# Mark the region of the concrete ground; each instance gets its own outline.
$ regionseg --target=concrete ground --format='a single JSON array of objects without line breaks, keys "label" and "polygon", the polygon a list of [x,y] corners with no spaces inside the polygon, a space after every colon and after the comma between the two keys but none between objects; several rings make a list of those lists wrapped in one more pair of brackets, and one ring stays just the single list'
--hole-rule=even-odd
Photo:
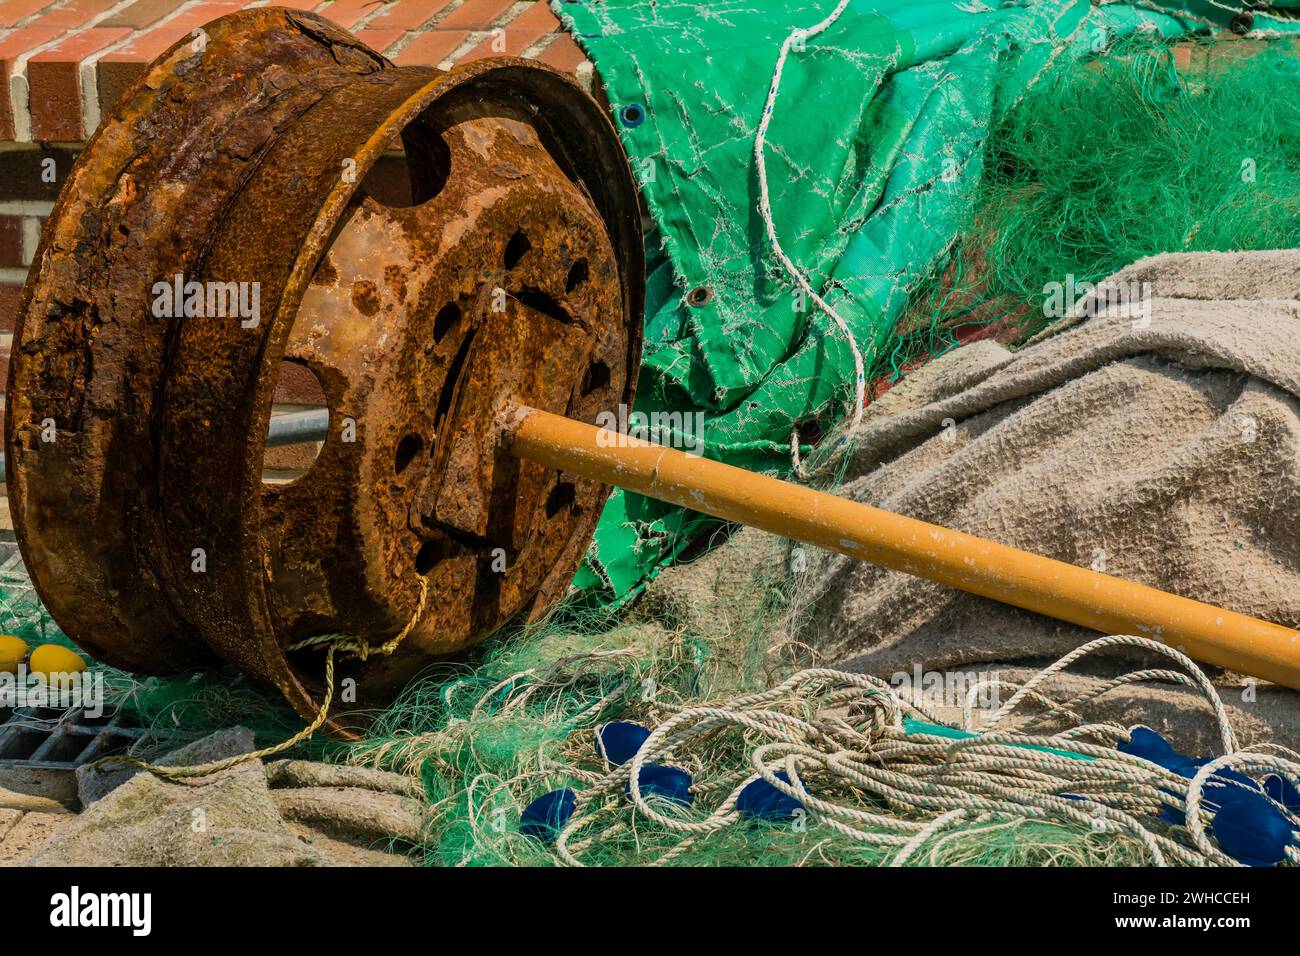
[{"label": "concrete ground", "polygon": [[[75,814],[63,807],[57,810],[39,809],[28,810],[10,806],[0,806],[0,866],[12,866],[19,865],[57,831],[75,819]],[[4,796],[0,794],[0,802]]]}]

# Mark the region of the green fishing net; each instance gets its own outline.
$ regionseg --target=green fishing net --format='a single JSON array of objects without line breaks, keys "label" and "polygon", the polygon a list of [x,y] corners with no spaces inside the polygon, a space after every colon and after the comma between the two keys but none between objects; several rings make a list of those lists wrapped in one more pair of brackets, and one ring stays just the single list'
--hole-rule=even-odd
[{"label": "green fishing net", "polygon": [[[841,420],[855,399],[854,359],[843,333],[805,297],[771,252],[760,210],[754,143],[779,51],[790,31],[819,23],[837,7],[833,0],[690,0],[554,2],[553,6],[594,62],[656,227],[649,237],[644,364],[635,410],[647,415],[670,412],[698,425],[681,443],[707,456],[764,473],[786,474],[792,467],[792,447]],[[984,172],[986,141],[1008,111],[1060,65],[1107,53],[1124,36],[1176,37],[1227,25],[1239,10],[1214,1],[1095,5],[1084,0],[1030,2],[849,0],[838,19],[820,34],[795,44],[786,62],[764,149],[774,225],[787,255],[852,330],[870,377],[900,368],[894,332],[912,297],[943,265],[968,217]],[[618,490],[609,501],[577,584],[603,602],[621,602],[707,532],[716,521]],[[1282,13],[1255,16],[1255,31],[1288,32],[1300,25]]]}]

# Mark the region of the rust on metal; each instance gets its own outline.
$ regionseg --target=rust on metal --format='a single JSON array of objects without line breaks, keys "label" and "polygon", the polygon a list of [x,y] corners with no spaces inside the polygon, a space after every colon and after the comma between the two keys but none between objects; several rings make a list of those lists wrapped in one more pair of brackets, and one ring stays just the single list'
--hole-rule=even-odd
[{"label": "rust on metal", "polygon": [[[644,284],[638,206],[625,157],[601,108],[559,72],[510,58],[479,61],[450,72],[395,67],[326,20],[307,13],[262,7],[210,23],[203,50],[179,43],[152,65],[87,144],[49,220],[26,288],[10,366],[7,481],[16,530],[35,585],[60,627],[94,656],[130,670],[161,673],[222,659],[278,687],[304,716],[319,708],[321,654],[284,649],[307,636],[341,631],[380,644],[411,620],[425,579],[429,606],[395,655],[347,663],[363,706],[381,702],[431,659],[469,646],[509,620],[539,616],[563,595],[589,539],[608,488],[510,455],[500,411],[518,402],[585,421],[633,395]],[[328,438],[306,474],[285,485],[262,484],[264,438],[281,361],[305,364],[321,383],[331,413]],[[159,283],[257,289],[258,317],[159,314]],[[385,205],[364,189],[365,174],[400,135],[412,184],[410,205]]]}]

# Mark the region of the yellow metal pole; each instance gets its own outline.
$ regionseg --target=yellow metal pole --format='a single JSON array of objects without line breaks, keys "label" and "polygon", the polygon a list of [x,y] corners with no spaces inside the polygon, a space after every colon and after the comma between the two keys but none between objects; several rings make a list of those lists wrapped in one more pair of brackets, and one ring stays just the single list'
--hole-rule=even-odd
[{"label": "yellow metal pole", "polygon": [[1146,635],[1178,648],[1196,659],[1300,690],[1300,632],[1200,602],[824,493],[530,408],[518,408],[511,422],[513,451],[517,456],[720,518],[738,522],[1106,633]]}]

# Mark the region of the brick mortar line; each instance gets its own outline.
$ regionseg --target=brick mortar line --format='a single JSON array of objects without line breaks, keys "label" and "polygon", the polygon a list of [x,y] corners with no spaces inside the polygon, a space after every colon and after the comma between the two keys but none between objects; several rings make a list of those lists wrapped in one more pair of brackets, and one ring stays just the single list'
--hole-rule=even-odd
[{"label": "brick mortar line", "polygon": [[420,33],[412,31],[407,31],[392,45],[385,51],[380,51],[384,57],[391,60],[415,39]]},{"label": "brick mortar line", "polygon": [[[371,21],[390,8],[390,4],[381,0],[377,0],[374,4],[374,9],[365,14],[352,25],[353,26],[346,31],[354,36],[361,30],[365,29]],[[327,9],[326,7],[326,11],[323,11],[319,14],[329,20]]]},{"label": "brick mortar line", "polygon": [[[546,2],[546,0],[518,0],[489,22],[487,31],[472,31],[480,34],[478,42],[473,49],[490,37],[496,37],[499,30],[502,38],[505,39],[505,30],[537,2]],[[469,52],[469,50],[457,50],[453,61]]]},{"label": "brick mortar line", "polygon": [[494,35],[497,29],[504,30],[538,2],[546,2],[546,0],[518,0],[487,24],[486,35]]},{"label": "brick mortar line", "polygon": [[83,62],[81,90],[82,98],[82,122],[84,135],[88,138],[98,126],[102,117],[98,100],[98,62],[104,57],[119,50],[141,36],[167,24],[184,13],[205,2],[205,0],[186,0],[176,9],[143,28],[133,29],[125,36],[107,45]]},{"label": "brick mortar line", "polygon": [[[537,2],[547,2],[547,0],[518,0],[490,22],[488,26],[493,29],[485,31],[468,31],[470,38],[435,66],[446,69],[443,64],[454,65],[457,59],[478,45],[486,37],[492,35],[494,28],[504,28],[514,21]],[[444,8],[417,27],[408,31],[385,51],[381,51],[388,59],[392,60],[416,39],[423,34],[436,30],[436,26],[470,0],[461,0],[459,2]]]},{"label": "brick mortar line", "polygon": [[14,152],[43,152],[53,150],[57,150],[73,152],[79,152],[84,146],[84,141],[80,140],[74,141],[58,141],[40,142],[4,140],[0,142],[0,156]]},{"label": "brick mortar line", "polygon": [[[27,51],[14,61],[7,90],[0,90],[3,95],[9,96],[13,114],[14,142],[32,143],[32,121],[29,82],[27,76],[27,66],[30,59],[74,35],[90,29],[132,5],[136,0],[120,0],[114,6],[77,27],[68,28],[50,40]],[[85,137],[91,135],[102,119],[98,99],[98,62],[104,57],[119,50],[144,34],[167,24],[206,0],[186,0],[174,10],[144,27],[135,29],[80,62],[78,72],[81,97],[81,119]],[[75,0],[62,0],[56,4],[33,13],[10,30],[0,31],[0,38],[7,36],[15,30],[35,22],[43,15],[61,8]],[[330,0],[324,0],[315,7],[316,12],[330,5]],[[267,6],[271,0],[260,0],[251,6]],[[367,18],[377,15],[385,6],[381,4]]]},{"label": "brick mortar line", "polygon": [[460,1],[449,5],[436,12],[407,33],[417,36],[422,33],[436,28],[437,24],[448,18],[454,12],[466,4],[470,0],[458,0]]},{"label": "brick mortar line", "polygon": [[[357,31],[365,29],[370,21],[379,16],[393,5],[384,0],[374,0],[374,9],[365,14],[348,28],[346,32],[356,36]],[[334,18],[329,16],[329,8],[337,4],[339,0],[321,0],[310,11],[332,23],[337,23]],[[253,0],[253,3],[244,5],[244,9],[248,10],[254,7],[276,7],[276,0]]]},{"label": "brick mortar line", "polygon": [[485,37],[492,36],[489,31],[470,31],[466,39],[447,56],[436,65],[439,69],[450,69],[460,58],[480,44]]},{"label": "brick mortar line", "polygon": [[380,51],[387,59],[392,60],[419,36],[436,28],[437,24],[441,22],[465,4],[469,0],[459,0],[439,10],[428,19],[412,30],[405,31],[403,35],[385,51]]},{"label": "brick mortar line", "polygon": [[186,0],[172,12],[161,17],[145,27],[134,29],[126,36],[108,45],[97,54],[97,58],[117,51],[142,36],[162,26],[166,25],[184,13],[206,1],[204,0]]},{"label": "brick mortar line", "polygon": [[13,29],[20,29],[30,25],[35,21],[46,14],[54,12],[76,1],[74,0],[56,0],[56,2],[48,6],[35,11],[24,18],[15,22]]},{"label": "brick mortar line", "polygon": [[0,215],[11,216],[48,216],[53,208],[53,202],[42,200],[2,200],[0,204]]},{"label": "brick mortar line", "polygon": [[539,3],[545,4],[549,7],[548,0],[518,0],[506,9],[493,23],[493,25],[505,27],[514,22],[526,12],[531,9]]},{"label": "brick mortar line", "polygon": [[595,81],[595,74],[594,65],[589,59],[585,59],[578,64],[574,71],[574,80],[587,92],[594,95]]},{"label": "brick mortar line", "polygon": [[24,218],[22,222],[22,238],[21,253],[23,265],[29,267],[34,261],[41,234],[41,222],[39,217],[31,216]]},{"label": "brick mortar line", "polygon": [[[15,59],[12,66],[8,93],[13,113],[14,140],[31,142],[32,124],[30,90],[27,74],[28,63],[31,58],[57,45],[72,36],[94,28],[97,24],[115,15],[133,4],[136,0],[119,0],[114,5],[77,27],[66,29],[54,38],[27,51]],[[85,125],[85,98],[84,70],[80,70],[83,77],[81,85],[84,133],[88,136],[95,126]],[[39,12],[47,13],[62,7],[61,3]]]},{"label": "brick mortar line", "polygon": [[25,63],[23,73],[13,72],[3,93],[9,97],[11,109],[14,140],[30,142],[31,125],[30,108],[30,90],[25,73]]},{"label": "brick mortar line", "polygon": [[528,59],[535,59],[551,45],[555,42],[559,36],[564,35],[565,32],[562,26],[559,31],[554,31],[544,35],[525,48],[520,54],[521,58]]},{"label": "brick mortar line", "polygon": [[83,147],[81,142],[54,144],[53,143],[44,145],[30,142],[0,141],[0,155],[11,152],[41,152],[46,151],[46,146],[50,149],[79,150]]},{"label": "brick mortar line", "polygon": [[94,55],[79,63],[78,70],[82,134],[89,139],[99,125],[98,90],[98,82],[97,71],[98,55]]},{"label": "brick mortar line", "polygon": [[[13,62],[8,90],[0,91],[9,96],[13,112],[15,142],[32,143],[31,93],[27,70],[30,59],[56,46],[73,35],[89,30],[132,5],[136,0],[120,0],[116,4],[77,27],[68,28],[51,39],[25,52]],[[80,61],[78,67],[82,124],[86,137],[92,133],[101,120],[98,91],[98,64],[100,60],[128,45],[141,35],[166,25],[183,14],[202,4],[205,0],[185,0],[179,7],[143,28],[136,29]],[[487,31],[470,31],[466,40],[437,65],[447,69],[499,29],[505,29],[541,0],[518,0],[491,21]],[[393,58],[420,35],[433,29],[470,0],[458,0],[433,14],[414,29],[407,31],[385,52],[388,57]],[[76,0],[61,0],[53,5],[34,12],[15,26],[19,28],[38,21],[41,16],[61,9]],[[390,4],[380,3],[350,29],[354,34],[366,28],[370,22],[390,8]],[[546,49],[558,34],[549,34],[523,52],[537,56]],[[322,0],[312,10],[326,17],[333,0]],[[254,0],[247,8],[270,5],[271,0]],[[12,30],[0,31],[0,37],[8,35]]]}]

